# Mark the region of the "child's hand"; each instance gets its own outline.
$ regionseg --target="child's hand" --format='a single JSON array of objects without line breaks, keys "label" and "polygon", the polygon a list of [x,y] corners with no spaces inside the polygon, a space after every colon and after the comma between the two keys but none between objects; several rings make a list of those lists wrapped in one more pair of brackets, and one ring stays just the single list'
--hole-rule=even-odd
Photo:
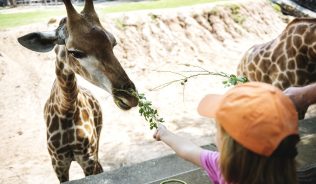
[{"label": "child's hand", "polygon": [[167,128],[163,125],[159,123],[158,126],[158,127],[155,132],[153,136],[153,138],[157,140],[158,141],[160,141],[162,136],[163,136],[168,132]]}]

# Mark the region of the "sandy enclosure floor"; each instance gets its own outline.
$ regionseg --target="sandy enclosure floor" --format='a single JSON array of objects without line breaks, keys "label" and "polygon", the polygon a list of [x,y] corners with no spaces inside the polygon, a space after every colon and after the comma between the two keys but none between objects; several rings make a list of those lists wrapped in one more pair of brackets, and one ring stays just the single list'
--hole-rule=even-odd
[{"label": "sandy enclosure floor", "polygon": [[[196,107],[200,99],[205,93],[226,90],[221,83],[222,78],[213,76],[199,77],[188,82],[183,93],[183,88],[179,83],[156,91],[149,90],[159,85],[178,78],[178,75],[156,71],[192,71],[196,68],[187,68],[184,64],[198,65],[211,71],[221,71],[229,73],[235,73],[237,65],[243,54],[250,46],[270,40],[279,34],[286,25],[284,17],[275,12],[267,1],[243,2],[239,4],[238,13],[232,13],[235,5],[204,5],[168,10],[146,11],[100,16],[105,28],[114,34],[118,41],[118,45],[114,51],[129,76],[134,82],[140,92],[144,92],[158,110],[160,114],[166,121],[165,125],[171,130],[178,134],[188,138],[200,145],[208,144],[214,141],[214,125],[212,121],[199,117],[196,111]],[[54,68],[55,54],[51,52],[45,54],[32,52],[22,47],[17,43],[16,38],[30,32],[53,29],[55,25],[48,26],[42,23],[1,31],[0,40],[0,183],[58,183],[57,179],[52,168],[46,146],[46,129],[43,117],[43,108],[55,77]],[[102,105],[104,117],[100,143],[99,157],[105,171],[173,153],[167,146],[152,139],[153,132],[143,118],[139,116],[137,107],[127,112],[119,110],[108,93],[79,78],[79,83],[92,91]],[[84,177],[83,173],[77,163],[73,162],[70,171],[70,180]]]}]

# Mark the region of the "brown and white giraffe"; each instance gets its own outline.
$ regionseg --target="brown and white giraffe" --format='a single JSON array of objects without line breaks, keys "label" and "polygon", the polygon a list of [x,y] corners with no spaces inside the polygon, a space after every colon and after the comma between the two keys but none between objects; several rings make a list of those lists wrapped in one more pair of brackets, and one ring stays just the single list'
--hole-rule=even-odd
[{"label": "brown and white giraffe", "polygon": [[112,34],[105,30],[102,26],[94,9],[92,0],[86,0],[84,10],[80,14],[75,10],[70,0],[64,0],[67,12],[67,18],[62,19],[59,26],[54,32],[34,32],[18,38],[19,43],[28,48],[34,51],[41,52],[46,52],[52,50],[55,46],[56,58],[56,79],[53,85],[50,96],[45,105],[44,114],[47,127],[47,138],[48,150],[52,160],[52,164],[60,182],[69,181],[69,168],[72,161],[76,161],[80,164],[86,176],[102,172],[102,168],[98,160],[98,146],[101,128],[102,128],[102,115],[100,105],[90,92],[78,86],[75,73],[81,76],[95,85],[111,93],[117,106],[124,110],[137,106],[138,102],[137,98],[128,92],[137,90],[133,83],[129,78],[113,53],[113,47],[117,44]]},{"label": "brown and white giraffe", "polygon": [[281,34],[276,38],[269,42],[251,47],[245,54],[240,64],[238,65],[237,74],[245,76],[251,81],[259,81],[271,84],[278,87],[283,90],[291,86],[302,86],[316,81],[316,18],[297,18],[288,24]]}]

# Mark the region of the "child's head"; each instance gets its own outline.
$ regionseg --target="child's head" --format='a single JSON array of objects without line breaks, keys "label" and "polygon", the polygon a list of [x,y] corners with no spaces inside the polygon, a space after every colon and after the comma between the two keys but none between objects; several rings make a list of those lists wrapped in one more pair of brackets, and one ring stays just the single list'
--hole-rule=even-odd
[{"label": "child's head", "polygon": [[200,103],[198,110],[201,115],[209,117],[214,117],[220,128],[220,166],[224,177],[228,182],[237,183],[296,183],[294,158],[297,154],[296,145],[299,139],[298,132],[298,122],[297,113],[294,106],[289,98],[284,95],[280,90],[268,84],[256,82],[250,82],[248,83],[239,85],[231,89],[223,95],[207,95]]}]

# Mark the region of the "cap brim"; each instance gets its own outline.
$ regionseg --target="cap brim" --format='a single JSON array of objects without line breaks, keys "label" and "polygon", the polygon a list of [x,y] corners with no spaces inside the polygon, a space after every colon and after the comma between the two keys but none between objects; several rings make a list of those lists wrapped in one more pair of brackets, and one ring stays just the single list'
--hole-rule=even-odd
[{"label": "cap brim", "polygon": [[200,102],[198,106],[198,113],[202,116],[213,118],[214,118],[217,110],[223,98],[223,95],[215,94],[208,94],[210,95],[206,95]]}]

